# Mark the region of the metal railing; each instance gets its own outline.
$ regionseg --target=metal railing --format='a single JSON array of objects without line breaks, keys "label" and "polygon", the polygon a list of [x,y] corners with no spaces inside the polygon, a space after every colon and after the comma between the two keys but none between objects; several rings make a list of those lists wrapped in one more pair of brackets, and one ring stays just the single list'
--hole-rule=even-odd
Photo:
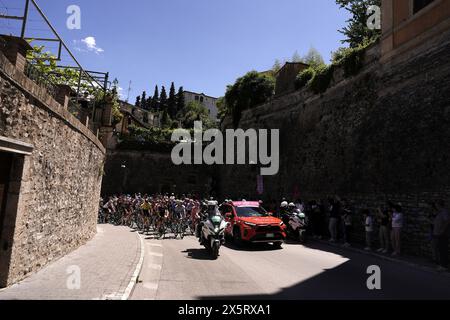
[{"label": "metal railing", "polygon": [[57,84],[53,82],[49,76],[45,74],[34,65],[28,62],[27,61],[25,68],[25,75],[31,80],[32,80],[40,86],[45,88],[50,95],[54,98],[56,98],[58,93],[58,89]]},{"label": "metal railing", "polygon": [[[4,14],[0,14],[0,19],[5,19],[21,21],[20,34],[14,35],[30,42],[36,41],[41,42],[58,43],[57,55],[53,56],[46,56],[42,58],[36,56],[27,62],[25,69],[26,76],[42,87],[44,87],[52,97],[56,98],[59,90],[58,86],[62,84],[68,84],[77,94],[70,98],[70,108],[75,116],[84,124],[85,118],[91,119],[95,116],[97,107],[94,99],[86,105],[87,107],[80,107],[81,104],[85,105],[85,92],[81,92],[86,88],[91,88],[95,91],[102,90],[105,94],[111,84],[109,80],[109,73],[85,70],[81,65],[38,5],[35,0],[23,0],[25,5],[22,16]],[[30,10],[34,8],[50,30],[54,38],[48,37],[27,37],[27,25],[30,19]],[[63,49],[68,53],[74,66],[59,66],[48,73],[45,69],[46,62],[55,61],[61,61],[61,58]],[[72,76],[71,79],[64,79],[64,69],[75,71],[76,76]],[[40,60],[44,62],[44,67],[41,63],[33,64]],[[2,41],[0,36],[0,49],[2,45]],[[89,128],[89,122],[86,122],[87,127]]]}]

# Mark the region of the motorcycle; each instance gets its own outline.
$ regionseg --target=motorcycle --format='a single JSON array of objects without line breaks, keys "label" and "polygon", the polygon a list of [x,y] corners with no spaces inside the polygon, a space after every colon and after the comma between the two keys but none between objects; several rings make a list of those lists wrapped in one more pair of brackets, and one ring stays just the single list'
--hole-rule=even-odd
[{"label": "motorcycle", "polygon": [[289,214],[289,219],[286,224],[288,228],[287,229],[288,236],[292,238],[297,240],[302,243],[306,243],[307,239],[307,220],[305,214],[297,210]]},{"label": "motorcycle", "polygon": [[219,255],[220,248],[225,242],[225,230],[228,224],[225,220],[221,215],[215,215],[208,217],[204,222],[200,234],[200,243],[211,253],[213,258],[217,259]]}]

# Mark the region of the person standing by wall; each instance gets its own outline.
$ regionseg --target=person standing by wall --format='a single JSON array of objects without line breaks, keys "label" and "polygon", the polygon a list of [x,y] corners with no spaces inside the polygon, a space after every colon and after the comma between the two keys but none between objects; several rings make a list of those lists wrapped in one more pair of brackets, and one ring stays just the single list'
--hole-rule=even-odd
[{"label": "person standing by wall", "polygon": [[392,222],[392,240],[391,238],[393,250],[392,256],[397,256],[401,254],[401,234],[403,226],[403,211],[401,205],[393,205]]},{"label": "person standing by wall", "polygon": [[365,251],[371,251],[372,249],[372,243],[374,227],[373,222],[373,218],[369,210],[365,209],[366,210],[363,210],[365,225],[366,245]]},{"label": "person standing by wall", "polygon": [[330,242],[336,242],[337,240],[337,231],[338,221],[340,214],[340,204],[338,200],[334,199],[330,199],[331,208],[330,209],[329,230],[331,238],[330,237]]},{"label": "person standing by wall", "polygon": [[381,208],[378,208],[377,220],[379,224],[379,237],[380,247],[378,250],[379,253],[383,253],[385,254],[389,252],[389,238],[390,230],[389,232],[390,218],[390,214],[389,209],[382,210]]},{"label": "person standing by wall", "polygon": [[446,271],[448,268],[448,253],[449,249],[448,247],[450,228],[450,218],[448,209],[446,208],[446,204],[444,200],[439,200],[436,204],[437,214],[435,220],[434,219],[433,238],[436,240],[439,266],[438,270],[442,271]]}]

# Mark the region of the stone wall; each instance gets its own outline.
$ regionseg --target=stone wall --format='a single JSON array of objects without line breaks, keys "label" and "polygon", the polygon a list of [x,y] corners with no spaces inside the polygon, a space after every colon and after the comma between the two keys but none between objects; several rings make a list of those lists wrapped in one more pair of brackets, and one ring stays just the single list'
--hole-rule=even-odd
[{"label": "stone wall", "polygon": [[103,182],[102,195],[105,197],[117,194],[129,194],[140,193],[145,194],[168,193],[200,195],[209,194],[215,187],[214,172],[216,168],[202,165],[183,165],[177,166],[172,163],[170,151],[158,150],[159,151],[145,150],[109,150],[105,167],[105,175]]},{"label": "stone wall", "polygon": [[[304,199],[318,199],[337,194],[352,201],[356,209],[366,206],[373,209],[389,200],[402,203],[405,208],[406,220],[404,239],[407,252],[423,255],[429,254],[428,236],[430,228],[427,218],[429,212],[427,202],[439,198],[450,200],[450,144],[450,37],[448,31],[435,40],[384,63],[378,62],[379,47],[372,48],[366,58],[366,66],[357,76],[347,79],[342,78],[342,70],[336,70],[333,85],[322,95],[315,95],[305,89],[278,98],[243,114],[239,127],[244,129],[251,128],[280,129],[280,171],[278,175],[264,178],[265,192],[263,198],[280,200],[284,196],[291,198],[295,194]],[[248,166],[225,166],[221,169],[220,182],[220,193],[226,197],[239,196],[256,197],[256,175],[260,171]],[[363,227],[361,218],[358,213],[356,220],[357,237],[362,239]],[[229,127],[231,120],[227,119],[223,128]]]},{"label": "stone wall", "polygon": [[85,127],[41,88],[16,69],[0,53],[0,136],[16,140],[33,145],[33,152],[27,156],[16,155],[11,175],[6,216],[2,232],[0,258],[0,287],[13,284],[84,244],[95,235],[105,150],[98,139]]}]

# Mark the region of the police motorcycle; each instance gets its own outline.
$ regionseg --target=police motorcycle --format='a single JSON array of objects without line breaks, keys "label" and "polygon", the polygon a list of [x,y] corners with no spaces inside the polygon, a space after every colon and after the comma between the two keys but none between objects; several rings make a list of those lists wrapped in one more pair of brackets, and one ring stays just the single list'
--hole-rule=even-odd
[{"label": "police motorcycle", "polygon": [[197,236],[199,239],[200,244],[204,246],[212,255],[213,259],[217,259],[219,255],[220,248],[225,242],[225,230],[228,224],[220,213],[218,209],[218,202],[209,200],[204,206],[205,210],[201,214],[202,220],[197,227]]}]

